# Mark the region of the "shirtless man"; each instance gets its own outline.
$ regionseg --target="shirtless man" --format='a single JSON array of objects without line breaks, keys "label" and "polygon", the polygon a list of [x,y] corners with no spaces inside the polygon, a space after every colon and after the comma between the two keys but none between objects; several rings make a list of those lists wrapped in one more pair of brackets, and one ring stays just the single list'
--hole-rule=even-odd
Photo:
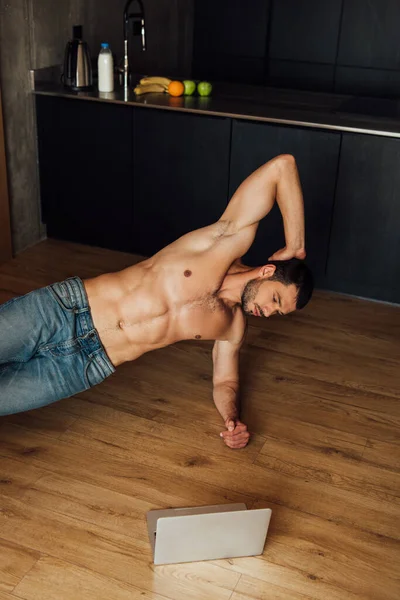
[{"label": "shirtless man", "polygon": [[[246,315],[269,317],[276,313],[284,315],[304,306],[311,296],[313,286],[311,273],[302,261],[305,257],[304,213],[302,192],[295,160],[291,155],[281,155],[262,166],[241,184],[220,219],[215,223],[185,235],[152,257],[119,272],[101,275],[83,282],[78,278],[72,278],[11,300],[0,307],[0,415],[33,409],[73,395],[101,382],[122,363],[134,360],[147,352],[187,339],[215,340],[213,351],[213,398],[227,430],[220,434],[230,448],[243,448],[249,440],[248,428],[240,420],[238,401],[239,381],[238,373],[239,353],[246,331]],[[240,260],[252,244],[260,220],[270,212],[276,199],[283,218],[286,246],[274,254],[263,267],[245,267]]]}]

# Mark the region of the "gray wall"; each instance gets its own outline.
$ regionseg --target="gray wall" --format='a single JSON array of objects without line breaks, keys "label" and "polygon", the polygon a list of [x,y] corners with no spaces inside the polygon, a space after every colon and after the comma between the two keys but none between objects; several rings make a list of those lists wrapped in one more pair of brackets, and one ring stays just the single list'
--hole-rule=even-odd
[{"label": "gray wall", "polygon": [[40,211],[34,103],[30,90],[29,70],[61,62],[63,51],[63,45],[69,33],[72,23],[83,18],[82,0],[65,0],[57,3],[51,0],[0,0],[0,79],[2,89],[10,202],[11,222],[14,254],[35,243],[46,235],[40,220]]},{"label": "gray wall", "polygon": [[[35,243],[45,236],[45,230],[40,220],[40,208],[34,104],[30,89],[29,70],[62,63],[65,44],[70,36],[73,24],[84,24],[84,38],[89,42],[92,54],[96,56],[101,41],[108,41],[119,59],[123,54],[122,13],[125,0],[0,0],[0,80],[2,88],[8,170],[12,232],[14,254]],[[148,51],[144,54],[137,52],[133,44],[132,69],[139,72],[180,74],[185,75],[190,72],[192,49],[193,0],[144,0],[147,21]],[[54,190],[55,202],[58,190]]]}]

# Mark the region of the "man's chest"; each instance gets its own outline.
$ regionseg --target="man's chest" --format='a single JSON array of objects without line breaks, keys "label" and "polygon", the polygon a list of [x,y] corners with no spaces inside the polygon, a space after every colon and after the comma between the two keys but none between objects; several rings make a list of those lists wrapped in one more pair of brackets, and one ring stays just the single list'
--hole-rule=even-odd
[{"label": "man's chest", "polygon": [[231,326],[233,319],[233,311],[213,294],[206,294],[201,297],[180,306],[178,310],[171,312],[171,324],[177,339],[195,339],[212,340],[225,338]]}]

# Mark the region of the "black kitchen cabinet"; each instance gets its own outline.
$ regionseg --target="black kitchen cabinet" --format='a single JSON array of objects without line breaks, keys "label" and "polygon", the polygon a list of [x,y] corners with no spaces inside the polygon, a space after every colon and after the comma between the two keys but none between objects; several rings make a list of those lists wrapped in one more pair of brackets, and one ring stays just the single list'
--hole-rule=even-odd
[{"label": "black kitchen cabinet", "polygon": [[132,206],[133,187],[132,176],[132,108],[103,103],[61,98],[49,96],[36,96],[42,214],[43,220],[47,225],[48,236],[66,240],[126,251],[131,250]]},{"label": "black kitchen cabinet", "polygon": [[398,0],[377,0],[373,2],[366,2],[362,0],[345,0],[343,7],[343,13],[340,40],[338,51],[338,65],[369,68],[398,70],[400,57],[399,36],[400,12],[400,4]]},{"label": "black kitchen cabinet", "polygon": [[144,255],[150,255],[189,231],[208,225],[218,219],[226,206],[228,194],[230,138],[231,124],[230,119],[194,115],[161,110],[143,109],[136,109],[134,115],[134,204],[133,237],[134,251]]},{"label": "black kitchen cabinet", "polygon": [[400,302],[400,203],[399,199],[400,179],[400,140],[360,134],[343,134],[336,198],[333,216],[332,232],[327,273],[331,289],[367,297],[396,302]]},{"label": "black kitchen cabinet", "polygon": [[278,87],[319,91],[332,91],[334,84],[336,55],[339,32],[342,0],[309,0],[302,2],[295,0],[278,0],[273,3],[272,15],[269,39],[268,68],[268,85]]},{"label": "black kitchen cabinet", "polygon": [[236,81],[250,83],[263,83],[265,66],[266,43],[268,28],[270,4],[269,0],[254,0],[250,3],[246,0],[196,0],[194,8],[193,70],[193,77],[215,80]]},{"label": "black kitchen cabinet", "polygon": [[300,2],[296,0],[279,0],[274,2],[272,16],[269,46],[269,56],[273,59],[300,61],[323,64],[335,64],[339,32],[342,0],[307,0],[307,2]]},{"label": "black kitchen cabinet", "polygon": [[335,71],[335,66],[332,64],[326,64],[303,62],[296,60],[282,60],[272,59],[269,61],[268,74],[268,82],[269,86],[297,89],[302,90],[325,91],[331,91],[334,85]]},{"label": "black kitchen cabinet", "polygon": [[[323,287],[327,255],[340,144],[340,134],[301,128],[268,125],[235,120],[233,125],[230,175],[230,194],[233,194],[241,182],[257,168],[277,155],[287,153],[294,155],[298,166],[304,195],[305,209],[307,262],[313,271],[318,285]],[[244,262],[253,265],[263,265],[274,252],[285,245],[282,219],[276,203],[270,214],[260,223],[254,244],[244,258]]]}]

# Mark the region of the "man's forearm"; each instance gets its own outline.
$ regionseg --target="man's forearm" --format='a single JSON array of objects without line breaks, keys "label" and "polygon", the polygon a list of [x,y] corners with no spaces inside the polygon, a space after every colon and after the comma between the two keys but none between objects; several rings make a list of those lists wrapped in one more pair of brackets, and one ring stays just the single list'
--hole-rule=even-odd
[{"label": "man's forearm", "polygon": [[238,385],[234,384],[230,385],[231,384],[223,384],[215,385],[213,391],[213,397],[215,405],[223,420],[225,422],[229,419],[235,420],[240,418],[239,411],[240,413],[239,402]]},{"label": "man's forearm", "polygon": [[303,196],[298,171],[294,157],[290,155],[281,155],[266,163],[249,176],[238,188],[221,218],[232,222],[238,230],[252,225],[257,226],[262,219],[267,216],[277,201],[283,220],[286,242],[286,246],[296,251],[304,249],[305,244]]},{"label": "man's forearm", "polygon": [[287,156],[280,161],[278,169],[279,173],[278,177],[276,199],[282,216],[284,228],[286,247],[296,250],[301,250],[305,249],[305,235],[304,212],[304,206],[302,190],[298,171],[295,160],[291,156]]}]

